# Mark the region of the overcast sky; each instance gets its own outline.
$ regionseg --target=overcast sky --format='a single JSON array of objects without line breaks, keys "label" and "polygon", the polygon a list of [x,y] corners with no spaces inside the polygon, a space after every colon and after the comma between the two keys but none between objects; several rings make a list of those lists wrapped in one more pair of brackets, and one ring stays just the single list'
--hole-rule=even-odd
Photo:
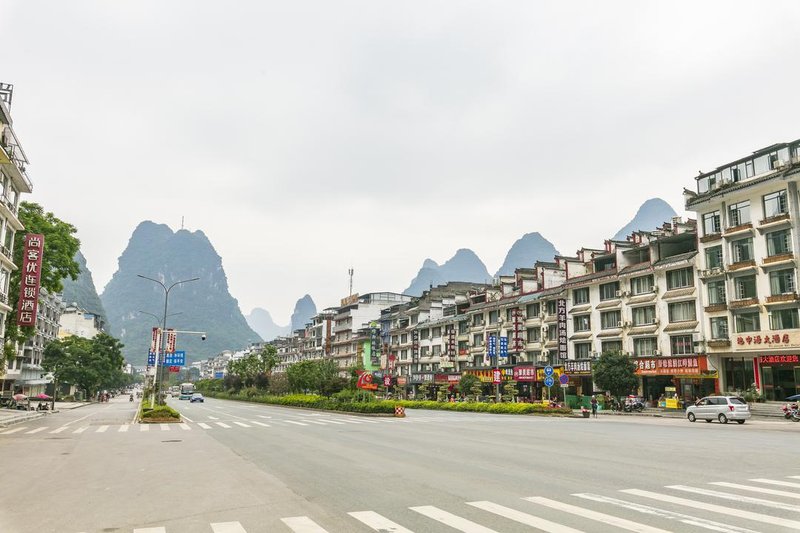
[{"label": "overcast sky", "polygon": [[495,273],[512,243],[526,232],[539,231],[563,253],[600,244],[628,222],[644,199],[661,196],[682,214],[682,188],[694,186],[693,176],[764,146],[800,138],[800,2],[614,2],[318,1],[3,1],[0,5],[0,81],[15,84],[12,117],[29,159],[35,194],[27,196],[76,226],[99,293],[108,282],[135,226],[146,218],[178,229],[184,215],[187,229],[204,231],[222,258],[232,292],[246,315],[254,306],[268,309],[279,324],[287,324],[296,299],[309,292],[319,308],[336,304],[348,289],[347,268],[354,266],[356,291],[404,290],[427,256],[441,263],[462,247],[472,248]]}]

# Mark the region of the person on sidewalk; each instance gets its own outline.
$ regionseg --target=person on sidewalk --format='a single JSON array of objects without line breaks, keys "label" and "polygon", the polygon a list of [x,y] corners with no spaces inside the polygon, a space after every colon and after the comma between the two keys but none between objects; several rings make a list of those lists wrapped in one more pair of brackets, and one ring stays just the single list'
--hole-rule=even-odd
[{"label": "person on sidewalk", "polygon": [[597,415],[598,401],[595,395],[593,395],[591,399],[591,408],[592,414],[594,418],[597,418]]}]

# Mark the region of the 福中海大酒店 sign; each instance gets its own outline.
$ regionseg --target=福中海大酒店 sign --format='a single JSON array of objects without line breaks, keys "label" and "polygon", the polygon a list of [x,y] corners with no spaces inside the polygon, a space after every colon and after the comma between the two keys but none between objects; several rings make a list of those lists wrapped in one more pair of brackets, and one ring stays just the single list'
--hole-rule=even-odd
[{"label": "\u798f\u4e2d\u6d77\u5927\u9152\u5e97 sign", "polygon": [[666,357],[638,358],[634,360],[637,375],[699,375],[708,372],[708,364],[706,356],[686,356],[684,357]]},{"label": "\u798f\u4e2d\u6d77\u5927\u9152\u5e97 sign", "polygon": [[17,320],[17,326],[36,326],[38,301],[40,286],[42,259],[44,247],[44,236],[40,234],[26,234],[24,238],[23,256],[21,268],[20,287]]},{"label": "\u798f\u4e2d\u6d77\u5927\u9152\u5e97 sign", "polygon": [[744,334],[738,334],[732,339],[731,348],[735,351],[760,351],[772,349],[787,349],[795,348],[800,349],[800,331],[795,330],[789,331],[787,330],[779,331],[759,332],[752,332]]}]

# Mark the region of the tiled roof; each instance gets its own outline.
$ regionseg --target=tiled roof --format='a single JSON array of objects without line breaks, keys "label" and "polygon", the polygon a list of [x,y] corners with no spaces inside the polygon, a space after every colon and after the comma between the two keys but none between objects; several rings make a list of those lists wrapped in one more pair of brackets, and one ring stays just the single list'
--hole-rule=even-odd
[{"label": "tiled roof", "polygon": [[572,307],[569,312],[571,314],[577,314],[591,311],[591,307],[590,303],[585,305],[581,305]]},{"label": "tiled roof", "polygon": [[658,329],[658,325],[649,325],[645,326],[635,327],[629,330],[629,335],[639,335],[652,334],[656,333]]},{"label": "tiled roof", "polygon": [[619,275],[623,276],[639,272],[652,270],[652,266],[650,262],[643,262],[639,263],[625,267],[619,271]]},{"label": "tiled roof", "polygon": [[614,300],[600,303],[596,307],[596,309],[604,309],[617,308],[621,306],[621,300],[617,299]]},{"label": "tiled roof", "polygon": [[684,321],[670,324],[664,327],[665,332],[679,331],[688,330],[693,330],[698,326],[698,321]]},{"label": "tiled roof", "polygon": [[628,300],[628,305],[634,305],[644,303],[649,303],[653,302],[656,298],[656,293],[651,293],[632,297]]},{"label": "tiled roof", "polygon": [[692,258],[697,255],[698,252],[695,250],[660,260],[653,263],[653,267],[659,267],[668,266],[673,264],[677,264]]},{"label": "tiled roof", "polygon": [[581,285],[588,282],[607,277],[617,277],[617,269],[612,269],[583,275],[567,279],[564,285],[566,287],[580,286]]}]

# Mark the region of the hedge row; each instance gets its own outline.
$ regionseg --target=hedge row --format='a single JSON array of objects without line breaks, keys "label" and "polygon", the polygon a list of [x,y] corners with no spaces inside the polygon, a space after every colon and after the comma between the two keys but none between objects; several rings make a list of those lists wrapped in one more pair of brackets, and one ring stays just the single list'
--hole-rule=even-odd
[{"label": "hedge row", "polygon": [[167,405],[152,407],[149,402],[142,402],[140,417],[142,421],[171,420],[180,420],[180,413]]},{"label": "hedge row", "polygon": [[572,415],[572,410],[568,408],[553,408],[539,404],[517,403],[503,403],[457,402],[453,403],[432,401],[390,400],[381,400],[362,402],[345,402],[317,395],[257,396],[247,396],[222,392],[206,392],[207,396],[222,399],[238,400],[277,405],[359,413],[394,413],[395,406],[399,405],[409,409],[419,409],[442,410],[470,412],[485,412],[499,414],[531,414],[554,415]]}]

